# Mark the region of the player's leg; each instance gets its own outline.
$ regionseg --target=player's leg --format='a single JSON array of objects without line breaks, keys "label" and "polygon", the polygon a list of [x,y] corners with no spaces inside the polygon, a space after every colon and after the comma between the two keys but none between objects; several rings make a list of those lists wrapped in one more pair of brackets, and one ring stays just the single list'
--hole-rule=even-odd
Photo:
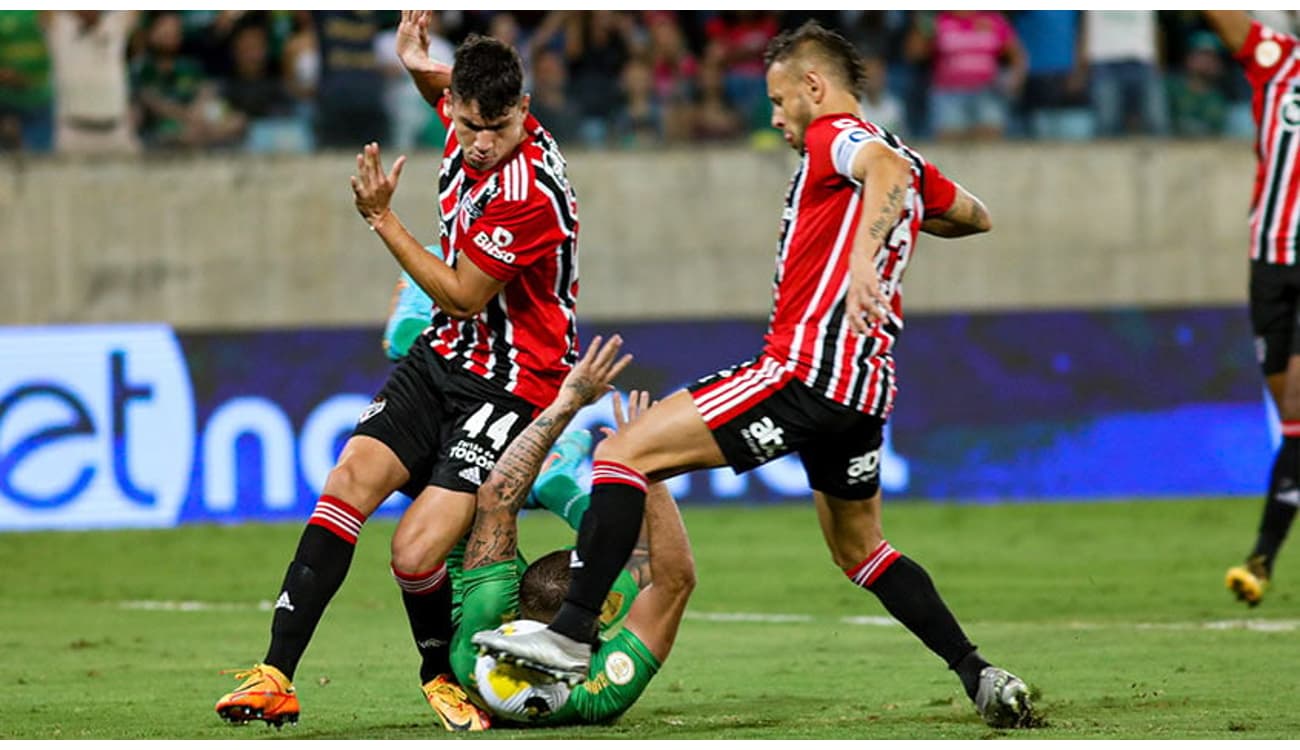
[{"label": "player's leg", "polygon": [[533,406],[502,391],[470,395],[463,383],[452,382],[448,386],[447,410],[457,415],[439,426],[439,450],[429,476],[429,484],[404,513],[392,540],[391,569],[399,586],[414,641],[421,657],[420,680],[426,698],[445,727],[452,730],[484,728],[487,724],[476,720],[478,713],[453,681],[450,657],[452,634],[452,588],[445,563],[449,552],[469,531],[475,508],[475,494],[503,450],[531,421]]},{"label": "player's leg", "polygon": [[416,477],[420,488],[427,483],[430,455],[436,436],[433,429],[441,409],[419,364],[407,358],[392,371],[382,390],[362,414],[334,469],[330,472],[319,500],[301,536],[276,601],[272,621],[270,646],[263,662],[250,670],[248,681],[219,701],[216,709],[223,718],[238,722],[257,717],[271,722],[274,715],[297,715],[297,699],[290,684],[297,666],[328,603],[340,587],[348,571],[362,524],[384,499]]},{"label": "player's leg", "polygon": [[862,416],[849,428],[799,451],[809,478],[823,535],[834,561],[854,584],[874,594],[888,611],[957,674],[967,694],[987,722],[994,726],[1024,726],[1032,716],[1027,687],[1018,678],[989,664],[972,644],[939,594],[930,576],[919,564],[893,548],[884,538],[881,521],[880,456],[884,423],[874,417]]},{"label": "player's leg", "polygon": [[995,727],[1026,726],[1032,718],[1027,686],[1015,676],[988,663],[969,640],[938,592],[928,573],[916,562],[894,549],[883,537],[880,521],[881,500],[879,492],[867,500],[846,500],[818,492],[813,492],[824,536],[835,562],[853,583],[875,595],[890,614],[916,636],[957,674],[966,692],[986,722]]},{"label": "player's leg", "polygon": [[220,698],[215,708],[222,717],[237,724],[258,718],[273,724],[297,720],[299,704],[291,684],[296,668],[328,603],[340,587],[348,571],[362,524],[384,499],[407,480],[409,472],[389,447],[372,437],[357,434],[348,441],[299,540],[295,555],[287,570],[274,607],[269,648],[263,661],[239,675],[245,680],[236,690]]},{"label": "player's leg", "polygon": [[1255,545],[1243,564],[1229,569],[1224,582],[1239,598],[1254,607],[1259,603],[1268,584],[1277,554],[1294,520],[1300,500],[1300,353],[1300,328],[1296,326],[1297,289],[1279,276],[1291,271],[1256,264],[1252,268],[1250,294],[1251,314],[1261,368],[1282,423],[1282,440],[1276,452]]},{"label": "player's leg", "polygon": [[645,415],[599,445],[595,455],[590,505],[581,520],[568,593],[553,623],[546,629],[508,636],[490,631],[474,635],[474,642],[500,655],[553,669],[556,673],[579,681],[585,676],[591,655],[591,646],[603,602],[636,543],[644,513],[648,476],[652,482],[694,469],[723,465],[726,461],[688,391],[680,391],[651,407]]},{"label": "player's leg", "polygon": [[551,628],[576,641],[589,643],[593,637],[599,613],[608,591],[634,548],[643,519],[648,478],[657,481],[694,469],[723,465],[726,461],[688,391],[680,391],[654,406],[642,417],[599,444],[594,456],[590,506],[581,520],[569,593]]}]

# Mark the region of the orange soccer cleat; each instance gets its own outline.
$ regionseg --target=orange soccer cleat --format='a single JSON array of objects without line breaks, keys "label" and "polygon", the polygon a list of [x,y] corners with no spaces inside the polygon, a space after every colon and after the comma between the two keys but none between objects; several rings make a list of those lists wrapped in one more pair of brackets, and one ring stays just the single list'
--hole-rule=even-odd
[{"label": "orange soccer cleat", "polygon": [[234,673],[236,679],[244,680],[236,690],[223,696],[216,704],[215,710],[224,719],[236,725],[246,724],[249,720],[261,720],[278,728],[286,721],[297,724],[300,708],[296,692],[289,679],[278,668],[263,664],[255,664],[252,668],[245,670],[225,670],[223,674]]},{"label": "orange soccer cleat", "polygon": [[490,719],[486,713],[470,702],[465,691],[446,675],[440,675],[421,686],[425,697],[447,731],[455,732],[482,731],[490,728]]}]

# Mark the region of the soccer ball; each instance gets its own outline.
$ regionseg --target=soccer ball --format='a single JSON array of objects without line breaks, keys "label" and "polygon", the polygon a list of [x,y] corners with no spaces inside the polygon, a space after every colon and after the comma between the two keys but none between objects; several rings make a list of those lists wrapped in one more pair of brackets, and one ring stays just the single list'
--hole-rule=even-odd
[{"label": "soccer ball", "polygon": [[[501,662],[493,655],[481,652],[475,662],[475,679],[477,691],[492,714],[508,720],[525,723],[541,721],[563,706],[572,692],[569,685],[546,673],[515,664]],[[520,620],[501,625],[496,631],[506,635],[527,633],[546,628],[546,623],[529,620]]]}]

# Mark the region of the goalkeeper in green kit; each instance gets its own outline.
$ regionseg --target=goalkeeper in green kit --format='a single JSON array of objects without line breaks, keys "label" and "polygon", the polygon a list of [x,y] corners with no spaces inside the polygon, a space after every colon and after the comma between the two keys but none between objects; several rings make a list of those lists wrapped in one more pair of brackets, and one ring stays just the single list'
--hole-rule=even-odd
[{"label": "goalkeeper in green kit", "polygon": [[[516,515],[522,507],[546,506],[576,530],[590,500],[573,479],[574,470],[590,449],[591,437],[583,431],[560,435],[579,410],[602,397],[620,368],[613,362],[619,341],[613,339],[602,349],[597,338],[565,382],[558,396],[506,449],[478,493],[475,520],[468,538],[447,560],[456,598],[451,660],[456,679],[483,714],[465,720],[465,730],[505,723],[543,725],[597,723],[615,720],[634,704],[669,655],[696,576],[688,538],[673,498],[662,485],[655,485],[649,494],[641,538],[605,602],[600,619],[602,639],[584,681],[572,687],[519,664],[499,663],[470,643],[474,633],[517,620],[549,621],[561,604],[568,586],[570,551],[557,550],[526,566],[518,552]],[[617,430],[649,408],[648,393],[631,392],[626,420],[617,392],[613,395]]]}]

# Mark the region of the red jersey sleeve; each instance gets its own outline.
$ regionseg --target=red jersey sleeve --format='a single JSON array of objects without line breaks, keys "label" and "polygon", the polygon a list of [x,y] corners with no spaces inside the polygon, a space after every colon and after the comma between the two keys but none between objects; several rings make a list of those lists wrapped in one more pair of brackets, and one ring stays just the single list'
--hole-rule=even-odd
[{"label": "red jersey sleeve", "polygon": [[1285,62],[1296,52],[1297,42],[1295,37],[1275,31],[1257,21],[1253,21],[1244,44],[1234,57],[1244,68],[1247,78],[1254,87],[1263,86],[1277,74]]},{"label": "red jersey sleeve", "polygon": [[508,201],[498,198],[489,203],[482,216],[475,220],[468,229],[458,235],[456,250],[465,254],[478,268],[499,281],[508,283],[540,258],[553,253],[566,235],[549,201],[537,191],[532,191],[529,199],[522,201]]},{"label": "red jersey sleeve", "polygon": [[866,128],[859,120],[848,117],[834,119],[828,118],[819,119],[811,123],[805,133],[805,145],[809,158],[810,174],[819,179],[831,178],[836,181],[841,178],[853,180],[852,171],[853,162],[860,148],[872,141],[883,142],[879,136]]},{"label": "red jersey sleeve", "polygon": [[933,164],[926,162],[924,166],[922,181],[922,196],[924,203],[924,214],[926,218],[941,215],[951,208],[956,199],[957,191],[956,184],[948,178]]}]

